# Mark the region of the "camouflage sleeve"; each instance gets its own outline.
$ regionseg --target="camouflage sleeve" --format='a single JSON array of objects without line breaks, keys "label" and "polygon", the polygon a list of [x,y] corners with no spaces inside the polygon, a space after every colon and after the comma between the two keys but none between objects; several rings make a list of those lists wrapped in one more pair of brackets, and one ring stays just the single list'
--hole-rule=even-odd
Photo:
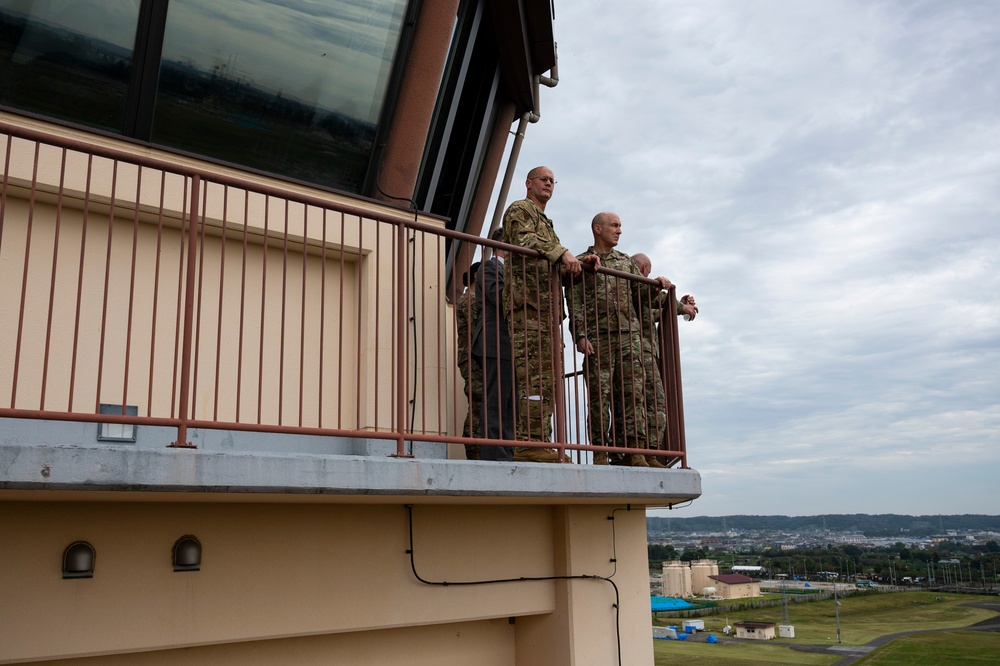
[{"label": "camouflage sleeve", "polygon": [[[654,321],[659,321],[661,309],[666,308],[669,302],[669,291],[660,291],[656,296],[652,303],[654,316]],[[683,306],[679,301],[676,302],[677,313],[680,314]]]},{"label": "camouflage sleeve", "polygon": [[[586,276],[582,274],[573,278],[572,282],[572,286],[567,289],[569,305],[569,329],[572,333],[574,343],[582,337],[587,337],[585,305],[585,282]],[[586,252],[576,256],[579,260],[588,253]]]},{"label": "camouflage sleeve", "polygon": [[505,241],[513,245],[534,249],[544,254],[550,263],[557,263],[567,249],[558,242],[558,238],[553,235],[540,233],[539,222],[534,212],[519,200],[510,205],[504,215],[504,235]]},{"label": "camouflage sleeve", "polygon": [[[669,299],[669,291],[661,290],[659,287],[643,283],[635,282],[633,285],[633,302],[638,311],[640,308],[644,310],[651,310],[650,316],[653,322],[659,321],[661,308],[666,307]],[[641,272],[633,262],[629,269],[633,274],[641,276]],[[678,300],[676,306],[678,315],[682,312],[683,306]]]},{"label": "camouflage sleeve", "polygon": [[470,298],[471,294],[465,292],[456,299],[455,308],[456,333],[457,343],[456,353],[458,363],[468,362],[470,343],[470,338],[472,331],[472,311],[470,305]]}]

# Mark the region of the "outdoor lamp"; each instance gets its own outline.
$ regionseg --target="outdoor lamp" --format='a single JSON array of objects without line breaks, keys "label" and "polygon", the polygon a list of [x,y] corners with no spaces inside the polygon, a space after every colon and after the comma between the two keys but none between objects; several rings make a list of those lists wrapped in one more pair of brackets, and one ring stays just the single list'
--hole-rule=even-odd
[{"label": "outdoor lamp", "polygon": [[173,569],[176,572],[191,571],[199,571],[200,567],[202,550],[201,545],[198,539],[191,535],[185,535],[176,541],[172,550],[172,555]]},{"label": "outdoor lamp", "polygon": [[78,578],[93,578],[96,556],[95,550],[88,542],[78,541],[69,545],[64,551],[63,558],[62,575],[63,579]]}]

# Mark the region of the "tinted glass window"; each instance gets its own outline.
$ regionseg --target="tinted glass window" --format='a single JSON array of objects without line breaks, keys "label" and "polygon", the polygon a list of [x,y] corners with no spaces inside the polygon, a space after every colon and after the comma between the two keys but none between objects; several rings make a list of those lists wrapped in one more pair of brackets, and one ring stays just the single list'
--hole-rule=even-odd
[{"label": "tinted glass window", "polygon": [[111,2],[95,0],[0,0],[0,104],[22,108],[42,114],[119,133],[124,125],[127,93],[140,0],[118,0]]},{"label": "tinted glass window", "polygon": [[154,142],[336,188],[359,191],[372,150],[378,121],[407,0],[348,0],[344,1],[274,0],[170,0],[151,137]]}]

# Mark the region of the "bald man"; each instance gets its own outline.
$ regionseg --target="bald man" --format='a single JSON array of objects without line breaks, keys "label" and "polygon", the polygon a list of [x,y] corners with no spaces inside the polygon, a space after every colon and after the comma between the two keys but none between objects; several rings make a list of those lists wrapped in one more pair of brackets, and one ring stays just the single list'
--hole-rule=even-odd
[{"label": "bald man", "polygon": [[[552,297],[551,281],[553,270],[557,267],[575,276],[583,271],[580,262],[559,240],[552,222],[545,214],[546,204],[551,198],[556,181],[549,167],[539,166],[530,170],[525,181],[526,197],[511,204],[505,212],[503,221],[504,241],[509,244],[536,250],[543,256],[533,258],[512,251],[505,260],[503,298],[515,366],[516,404],[515,436],[519,441],[547,442],[552,440],[552,417],[554,413],[555,381],[561,381],[555,370],[553,329],[560,324],[562,313],[561,303]],[[514,461],[559,462],[555,449],[514,447]]]},{"label": "bald man", "polygon": [[[658,287],[625,278],[595,272],[585,274],[574,282],[570,290],[570,329],[573,333],[577,350],[585,355],[585,371],[588,388],[588,423],[590,443],[594,445],[647,449],[648,445],[644,388],[641,327],[633,303],[655,298],[661,289],[668,289],[671,283],[664,277],[657,278]],[[616,213],[602,211],[592,219],[593,245],[576,257],[582,261],[589,256],[599,257],[599,266],[637,275],[642,274],[630,256],[615,249],[622,233],[622,221]],[[646,455],[632,454],[626,459],[629,466],[648,467]],[[599,451],[594,453],[594,464],[609,465],[609,452]],[[615,423],[622,423],[620,437],[615,431]]]}]

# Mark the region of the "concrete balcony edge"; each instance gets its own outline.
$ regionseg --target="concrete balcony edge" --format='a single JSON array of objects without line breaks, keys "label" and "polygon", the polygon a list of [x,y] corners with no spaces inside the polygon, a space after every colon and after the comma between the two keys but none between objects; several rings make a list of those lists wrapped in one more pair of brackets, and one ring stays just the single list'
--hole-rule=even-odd
[{"label": "concrete balcony edge", "polygon": [[574,464],[510,463],[423,458],[260,452],[224,452],[193,449],[142,449],[121,445],[34,445],[0,444],[0,499],[39,499],[39,493],[68,492],[80,499],[110,499],[108,492],[92,497],[90,493],[112,491],[116,499],[164,499],[195,492],[201,501],[304,501],[369,502],[428,501],[482,503],[509,503],[580,504],[624,502],[647,506],[666,506],[697,499],[701,494],[701,475],[693,469],[658,469],[607,467]]}]

